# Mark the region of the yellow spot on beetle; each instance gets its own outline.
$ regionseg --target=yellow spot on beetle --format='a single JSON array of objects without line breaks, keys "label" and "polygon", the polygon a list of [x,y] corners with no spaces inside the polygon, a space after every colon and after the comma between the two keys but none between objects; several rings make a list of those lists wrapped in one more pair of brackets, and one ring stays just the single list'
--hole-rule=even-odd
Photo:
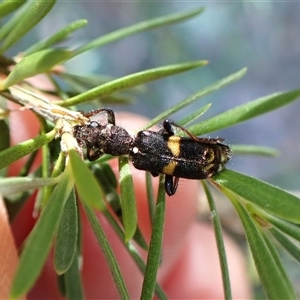
[{"label": "yellow spot on beetle", "polygon": [[176,167],[177,166],[177,162],[175,161],[171,161],[170,163],[163,167],[162,173],[165,174],[169,175],[173,175]]},{"label": "yellow spot on beetle", "polygon": [[206,155],[207,163],[210,163],[214,161],[215,157],[215,153],[213,149],[207,149]]},{"label": "yellow spot on beetle", "polygon": [[[208,164],[210,165],[202,166],[201,165],[201,169],[206,172],[209,173],[210,169],[214,168],[216,166],[213,164]],[[211,174],[209,177],[212,176]]]},{"label": "yellow spot on beetle", "polygon": [[180,139],[182,139],[178,136],[170,136],[168,140],[167,145],[169,149],[172,153],[174,157],[178,157],[180,154]]}]

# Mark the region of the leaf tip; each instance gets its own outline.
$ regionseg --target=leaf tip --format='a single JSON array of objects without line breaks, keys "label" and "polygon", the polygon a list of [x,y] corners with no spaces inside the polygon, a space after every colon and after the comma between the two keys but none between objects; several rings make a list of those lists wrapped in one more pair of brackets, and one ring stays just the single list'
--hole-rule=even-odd
[{"label": "leaf tip", "polygon": [[5,80],[0,80],[0,91],[3,91],[7,88],[5,82],[7,80],[3,79]]}]

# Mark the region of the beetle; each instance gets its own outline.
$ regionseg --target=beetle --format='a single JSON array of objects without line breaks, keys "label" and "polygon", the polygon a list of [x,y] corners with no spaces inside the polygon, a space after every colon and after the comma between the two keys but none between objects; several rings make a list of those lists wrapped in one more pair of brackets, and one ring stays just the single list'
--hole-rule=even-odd
[{"label": "beetle", "polygon": [[[169,120],[163,121],[163,129],[157,132],[145,130],[138,132],[133,142],[130,156],[134,167],[138,169],[148,171],[154,176],[158,176],[160,173],[165,174],[165,190],[169,196],[175,194],[179,182],[179,178],[196,179],[206,179],[223,170],[226,164],[232,156],[230,148],[223,143],[223,139],[218,138],[214,139],[197,137],[184,128]],[[189,136],[185,137],[175,135],[172,127],[179,129]]]},{"label": "beetle", "polygon": [[[89,124],[75,126],[74,131],[74,135],[80,145],[87,147],[87,158],[92,161],[104,154],[109,154],[115,156],[124,155],[128,155],[131,160],[134,167],[140,170],[149,171],[155,177],[161,173],[165,175],[165,191],[170,196],[175,194],[178,186],[179,178],[196,179],[206,179],[225,169],[226,163],[230,160],[232,153],[229,146],[223,143],[224,140],[220,138],[204,138],[196,136],[183,127],[167,119],[163,123],[163,128],[157,131],[143,130],[138,132],[136,136],[132,136],[123,128],[115,124],[115,116],[113,111],[108,108],[102,108],[83,115],[89,118],[102,112],[107,113],[107,124],[102,124],[99,122],[91,120]],[[173,128],[180,130],[185,133],[187,137],[175,135]]]},{"label": "beetle", "polygon": [[111,109],[107,108],[103,108],[101,109],[95,110],[88,113],[82,113],[85,117],[89,118],[103,112],[107,113],[107,123],[103,124],[97,121],[92,120],[87,124],[74,126],[74,135],[78,142],[80,146],[87,148],[87,156],[88,160],[93,161],[99,158],[104,154],[109,154],[114,156],[127,155],[129,154],[131,146],[133,139],[130,135],[124,128],[115,125],[115,117],[114,113]]}]

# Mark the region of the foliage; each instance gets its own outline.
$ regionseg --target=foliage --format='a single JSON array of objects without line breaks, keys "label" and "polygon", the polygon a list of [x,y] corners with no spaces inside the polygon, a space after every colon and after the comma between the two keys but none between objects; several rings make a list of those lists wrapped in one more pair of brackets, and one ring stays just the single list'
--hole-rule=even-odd
[{"label": "foliage", "polygon": [[[136,250],[134,241],[144,249],[148,248],[138,228],[132,177],[126,159],[119,160],[121,193],[117,195],[115,178],[108,164],[102,158],[96,163],[101,163],[97,169],[96,164],[85,163],[78,154],[79,148],[71,133],[74,125],[87,122],[83,115],[74,111],[78,104],[98,99],[98,105],[109,99],[112,103],[129,102],[120,92],[163,77],[205,66],[208,62],[204,60],[158,67],[102,82],[97,76],[79,77],[59,69],[59,65],[82,53],[146,30],[183,21],[200,14],[202,9],[165,16],[133,25],[105,35],[75,49],[59,49],[56,45],[87,24],[87,20],[79,20],[70,24],[45,40],[37,43],[14,58],[5,57],[5,53],[46,16],[56,2],[47,0],[37,0],[26,3],[6,1],[0,3],[0,18],[15,12],[0,30],[0,70],[4,78],[0,82],[0,92],[3,99],[16,102],[30,108],[40,116],[41,135],[9,148],[9,135],[5,133],[8,110],[3,113],[1,124],[0,166],[4,171],[14,161],[41,148],[43,152],[42,170],[48,170],[50,165],[54,164],[53,171],[27,177],[0,178],[0,190],[7,200],[16,203],[29,196],[28,190],[42,188],[41,214],[22,251],[18,269],[11,292],[11,298],[17,298],[27,293],[37,279],[56,236],[54,265],[58,275],[64,276],[68,298],[84,299],[84,292],[81,286],[78,268],[78,259],[80,255],[77,202],[81,201],[97,240],[105,256],[121,298],[129,299],[129,295],[114,254],[93,209],[101,211],[115,230],[132,258],[145,275],[142,292],[142,299],[152,299],[154,292],[160,300],[166,297],[156,280],[161,254],[165,207],[165,199],[162,176],[153,217],[153,230],[146,264]],[[225,169],[209,181],[227,196],[235,208],[241,220],[263,287],[268,298],[291,299],[297,297],[274,245],[272,235],[299,261],[300,251],[289,239],[300,240],[299,222],[300,199],[278,188],[254,178]],[[190,127],[191,132],[199,135],[231,126],[284,106],[300,98],[300,89],[269,95],[234,108]],[[193,102],[240,79],[247,70],[242,69],[198,91],[162,113],[149,123],[148,128]],[[211,186],[203,182],[212,213],[215,217],[214,223],[224,282],[224,294],[227,299],[231,298],[230,284],[221,228],[213,198],[210,192]],[[52,102],[39,96],[39,88],[26,82],[27,78],[42,73],[46,74],[54,83],[55,90],[42,92],[49,96],[55,94],[60,100]],[[234,153],[274,155],[276,150],[246,145],[232,145]],[[184,125],[198,118],[208,110],[211,105],[205,105],[179,123]],[[49,147],[55,147],[54,136],[60,136],[62,153],[58,157],[50,153]],[[109,206],[116,210],[121,207],[123,214],[123,225],[114,217]],[[67,84],[67,89],[62,88],[54,79],[54,75]],[[149,207],[153,207],[150,184],[148,179]],[[91,78],[99,83],[90,87]],[[25,167],[29,170],[32,158]],[[49,161],[46,154],[51,155]],[[107,204],[108,195],[111,200]]]}]

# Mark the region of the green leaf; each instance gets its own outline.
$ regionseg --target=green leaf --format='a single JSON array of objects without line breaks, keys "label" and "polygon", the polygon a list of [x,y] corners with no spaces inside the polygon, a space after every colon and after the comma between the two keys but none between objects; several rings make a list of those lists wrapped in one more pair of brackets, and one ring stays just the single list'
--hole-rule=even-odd
[{"label": "green leaf", "polygon": [[108,264],[111,273],[116,285],[117,289],[119,293],[120,299],[129,300],[130,298],[123,278],[119,267],[113,252],[109,244],[106,236],[97,217],[92,209],[87,205],[83,202],[83,206],[90,223],[101,249]]},{"label": "green leaf", "polygon": [[13,195],[14,194],[26,192],[30,190],[40,188],[38,187],[50,186],[56,184],[61,180],[60,176],[53,178],[40,178],[22,177],[18,177],[0,178],[0,192],[4,197]]},{"label": "green leaf", "polygon": [[224,298],[227,299],[232,299],[232,295],[230,282],[228,266],[222,231],[220,219],[217,212],[215,202],[211,193],[205,180],[202,180],[201,182],[207,198],[211,214],[211,219],[213,224],[216,241],[221,269],[223,285],[224,293]]},{"label": "green leaf", "polygon": [[236,145],[231,145],[230,147],[234,154],[253,155],[258,155],[267,156],[271,157],[276,156],[279,154],[279,151],[273,148],[269,147],[252,145],[240,145],[234,144]]},{"label": "green leaf", "polygon": [[18,10],[17,10],[7,22],[3,23],[0,29],[0,40],[3,40],[17,25],[20,19],[23,15],[28,9],[31,3],[27,2]]},{"label": "green leaf", "polygon": [[300,251],[299,246],[297,246],[288,238],[278,230],[275,228],[271,228],[270,231],[272,234],[281,245],[284,249],[285,249],[295,258],[298,263],[300,263]]},{"label": "green leaf", "polygon": [[121,208],[120,200],[119,196],[116,191],[118,183],[116,179],[115,175],[111,169],[111,167],[106,163],[100,164],[100,163],[93,167],[93,174],[95,178],[100,186],[102,191],[105,195],[107,202],[115,213],[119,216],[119,212]]},{"label": "green leaf", "polygon": [[58,101],[54,104],[65,106],[70,106],[75,105],[93,100],[97,98],[101,98],[121,90],[127,89],[141,84],[155,80],[199,67],[201,67],[207,64],[207,61],[196,61],[192,62],[171,65],[155,68],[125,76],[126,77],[119,78],[106,83],[71,98],[65,101]]},{"label": "green leaf", "polygon": [[150,20],[144,21],[134,25],[123,28],[103,36],[81,46],[75,51],[74,55],[77,55],[81,53],[95,48],[100,47],[113,42],[124,38],[128,36],[142,32],[156,27],[169,25],[175,23],[180,22],[193,17],[203,12],[204,8],[200,8],[182,13],[177,13],[165,16],[160,17]]},{"label": "green leaf", "polygon": [[0,151],[2,151],[8,148],[9,148],[10,144],[10,136],[9,127],[6,121],[4,120],[0,120]]},{"label": "green leaf", "polygon": [[[126,247],[126,249],[142,273],[146,272],[145,271],[145,264],[139,253],[141,252],[133,245],[134,244],[128,243],[128,247]],[[168,298],[165,294],[161,287],[156,282],[155,291],[155,295],[157,299],[162,300],[168,300]],[[142,297],[141,299],[143,299]]]},{"label": "green leaf", "polygon": [[200,98],[205,96],[211,93],[236,81],[245,75],[245,74],[247,70],[248,69],[244,68],[234,73],[221,79],[206,87],[196,92],[187,98],[181,101],[151,120],[144,128],[149,128],[161,121],[165,119],[170,115],[178,111],[188,105],[194,102]]},{"label": "green leaf", "polygon": [[254,178],[231,170],[226,170],[213,176],[213,180],[222,187],[225,187],[246,200],[275,215],[289,221],[300,223],[300,199],[293,195],[279,188]]},{"label": "green leaf", "polygon": [[14,146],[0,152],[0,169],[9,165],[13,162],[40,148],[41,147],[46,144],[53,140],[56,134],[56,130],[52,130],[46,134],[37,137],[26,141]]},{"label": "green leaf", "polygon": [[272,94],[252,101],[227,111],[211,118],[207,120],[201,122],[188,128],[189,131],[196,135],[200,135],[218,130],[229,127],[247,120],[269,112],[273,110],[277,109],[294,101],[300,96],[300,89],[292,91]]},{"label": "green leaf", "polygon": [[77,249],[78,223],[78,218],[76,201],[75,190],[73,189],[68,198],[63,211],[62,217],[60,222],[56,239],[54,255],[54,263],[56,272],[60,275],[64,273],[68,270],[72,263],[74,259]]},{"label": "green leaf", "polygon": [[[9,148],[10,146],[10,130],[8,125],[6,121],[4,120],[0,120],[0,153],[4,150]],[[7,170],[6,168],[2,168],[0,172],[0,177],[5,176],[6,176]]]},{"label": "green leaf", "polygon": [[[70,85],[72,92],[79,93],[81,93],[87,90],[116,79],[115,77],[102,75],[103,74],[92,74],[82,75],[66,72],[64,72],[59,75],[64,79],[65,83],[66,82]],[[126,90],[125,92],[120,92],[115,95],[118,98],[126,98],[134,96],[131,94],[142,93],[146,92],[145,86],[141,85]],[[106,99],[111,97],[109,97],[101,99],[101,102],[105,101]]]},{"label": "green leaf", "polygon": [[[90,89],[115,79],[114,77],[94,74],[90,74],[83,76],[78,75],[64,72],[59,75],[70,87],[70,91],[65,92],[71,97]],[[107,96],[101,99],[98,103],[103,104],[130,104],[134,102],[136,97],[135,94],[145,92],[145,87],[141,85],[136,87],[131,88],[124,91],[118,92],[113,95]]]},{"label": "green leaf", "polygon": [[0,83],[0,89],[4,90],[5,89],[29,77],[42,73],[47,72],[56,65],[61,63],[69,58],[71,53],[70,51],[65,50],[45,49],[47,50],[42,50],[25,57],[18,63],[16,65],[7,78]]},{"label": "green leaf", "polygon": [[80,269],[80,257],[76,256],[73,260],[71,265],[67,271],[64,275],[64,282],[66,297],[66,299],[74,299],[78,300],[85,299],[83,293],[83,292]]},{"label": "green leaf", "polygon": [[40,41],[33,45],[25,51],[23,52],[25,57],[26,56],[27,56],[34,53],[35,52],[49,48],[49,47],[66,39],[73,32],[87,25],[87,20],[81,19],[83,20],[78,20],[71,23],[64,27],[64,28],[60,30],[50,37],[44,40]]},{"label": "green leaf", "polygon": [[181,126],[185,126],[190,123],[199,118],[211,107],[211,103],[210,103],[206,105],[202,107],[201,107],[194,112],[190,114],[186,117],[178,122],[176,123]]},{"label": "green leaf", "polygon": [[257,215],[276,227],[277,228],[286,234],[292,237],[300,242],[300,228],[298,225],[290,223],[290,222],[282,220],[268,213],[260,208],[256,206],[252,206],[250,209],[254,211]]},{"label": "green leaf", "polygon": [[21,6],[22,6],[25,1],[26,3],[26,0],[20,0],[16,1],[8,0],[3,0],[0,4],[0,18],[1,18],[9,14],[17,9]]},{"label": "green leaf", "polygon": [[[107,219],[112,226],[123,244],[125,248],[142,273],[144,273],[145,269],[145,264],[143,259],[141,258],[140,253],[140,249],[137,249],[135,244],[130,241],[126,243],[125,242],[124,234],[115,218],[113,217],[109,211],[104,212],[104,214]],[[140,236],[137,238],[136,236],[139,231],[137,227],[137,231],[135,235],[135,241],[142,249],[147,250],[148,250],[147,244],[145,243],[144,238]],[[155,294],[157,298],[163,300],[161,299],[167,300],[167,298],[162,289],[157,283],[155,289]],[[143,239],[143,243],[139,243],[138,239]]]},{"label": "green leaf", "polygon": [[0,48],[0,53],[2,53],[8,49],[17,42],[29,31],[38,23],[45,17],[52,8],[56,1],[54,0],[36,0],[28,3],[31,3],[19,18],[18,21],[12,29],[8,34],[2,44]]},{"label": "green leaf", "polygon": [[[66,163],[66,156],[64,152],[62,151],[61,151],[53,167],[53,172],[52,170],[51,178],[53,178],[57,177],[64,171]],[[41,204],[42,208],[48,202],[51,195],[53,191],[54,187],[52,186],[46,186],[42,191],[42,195]]]},{"label": "green leaf", "polygon": [[[271,241],[269,237],[266,233],[266,231],[262,231],[262,235],[269,249],[275,265],[279,270],[280,275],[282,283],[286,285],[287,291],[291,296],[289,296],[293,299],[297,299],[296,294],[295,290],[294,290],[290,279],[286,271],[282,261],[274,245]],[[275,292],[272,293],[275,294]]]},{"label": "green leaf", "polygon": [[[20,178],[21,177],[24,177],[28,175],[29,175],[31,169],[36,158],[38,154],[38,150],[37,150],[29,154],[28,156],[28,160],[27,158],[26,161],[22,167],[22,168],[19,173]],[[63,168],[63,170],[65,166],[64,164]],[[57,176],[60,175],[59,173]]]},{"label": "green leaf", "polygon": [[147,200],[149,213],[151,225],[153,224],[153,221],[155,209],[155,199],[153,191],[152,176],[149,171],[145,172],[145,177],[147,196]]},{"label": "green leaf", "polygon": [[133,237],[134,242],[142,249],[146,250],[147,252],[148,250],[148,245],[139,227],[137,226],[135,233]]},{"label": "green leaf", "polygon": [[141,295],[141,299],[146,300],[152,300],[156,284],[156,280],[157,274],[161,259],[163,234],[165,214],[165,199],[164,176],[160,175],[159,189],[157,197],[156,208],[154,216],[153,225],[150,243],[145,271],[144,278]]},{"label": "green leaf", "polygon": [[102,175],[102,177],[105,176],[105,180],[106,179],[108,183],[109,181],[110,188],[108,192],[106,193],[111,193],[113,189],[114,191],[117,189],[118,185],[118,181],[115,174],[112,169],[110,165],[109,164],[104,162],[105,163],[99,164],[97,165],[94,170],[96,171],[97,170],[97,166],[101,171]]},{"label": "green leaf", "polygon": [[235,207],[243,224],[247,238],[256,267],[265,292],[268,299],[296,299],[296,295],[292,288],[291,284],[276,251],[265,235],[257,226],[247,211],[234,196],[227,193]]},{"label": "green leaf", "polygon": [[[95,177],[102,188],[106,198],[107,202],[117,216],[121,223],[123,223],[122,217],[123,213],[121,209],[121,201],[119,196],[116,191],[117,185],[116,177],[111,168],[108,164],[104,163],[105,164],[97,164],[93,169]],[[123,243],[126,239],[123,231],[123,227],[121,230],[120,224],[116,222],[115,218],[111,214],[109,210],[103,212],[106,218],[122,240]],[[138,245],[143,249],[148,249],[147,245],[137,225],[135,225],[136,229],[133,238]],[[131,225],[129,224],[127,225],[130,233]],[[129,199],[130,203],[134,198]],[[131,223],[133,220],[128,220],[129,223]],[[128,210],[130,211],[132,208],[129,207]],[[137,210],[134,207],[133,210]],[[127,207],[124,209],[127,210]],[[134,206],[136,205],[134,202]]]},{"label": "green leaf", "polygon": [[122,157],[119,159],[120,179],[121,200],[122,212],[122,220],[124,227],[125,238],[125,242],[128,242],[134,235],[136,231],[137,225],[137,215],[135,195],[133,185],[132,175],[130,169],[129,163],[127,158]]},{"label": "green leaf", "polygon": [[19,298],[27,293],[33,285],[40,273],[50,250],[54,236],[57,230],[62,213],[64,205],[70,193],[73,186],[73,180],[68,165],[60,181],[54,190],[48,203],[43,210],[35,226],[26,240],[24,249],[21,254],[20,260],[13,283],[11,291],[11,298],[15,299]]},{"label": "green leaf", "polygon": [[102,211],[105,209],[105,204],[103,199],[103,195],[102,191],[95,178],[87,166],[82,160],[79,155],[76,151],[72,149],[69,152],[70,163],[72,167],[72,171],[75,182],[76,187],[81,200],[85,202],[86,204],[91,206],[97,208]]}]

